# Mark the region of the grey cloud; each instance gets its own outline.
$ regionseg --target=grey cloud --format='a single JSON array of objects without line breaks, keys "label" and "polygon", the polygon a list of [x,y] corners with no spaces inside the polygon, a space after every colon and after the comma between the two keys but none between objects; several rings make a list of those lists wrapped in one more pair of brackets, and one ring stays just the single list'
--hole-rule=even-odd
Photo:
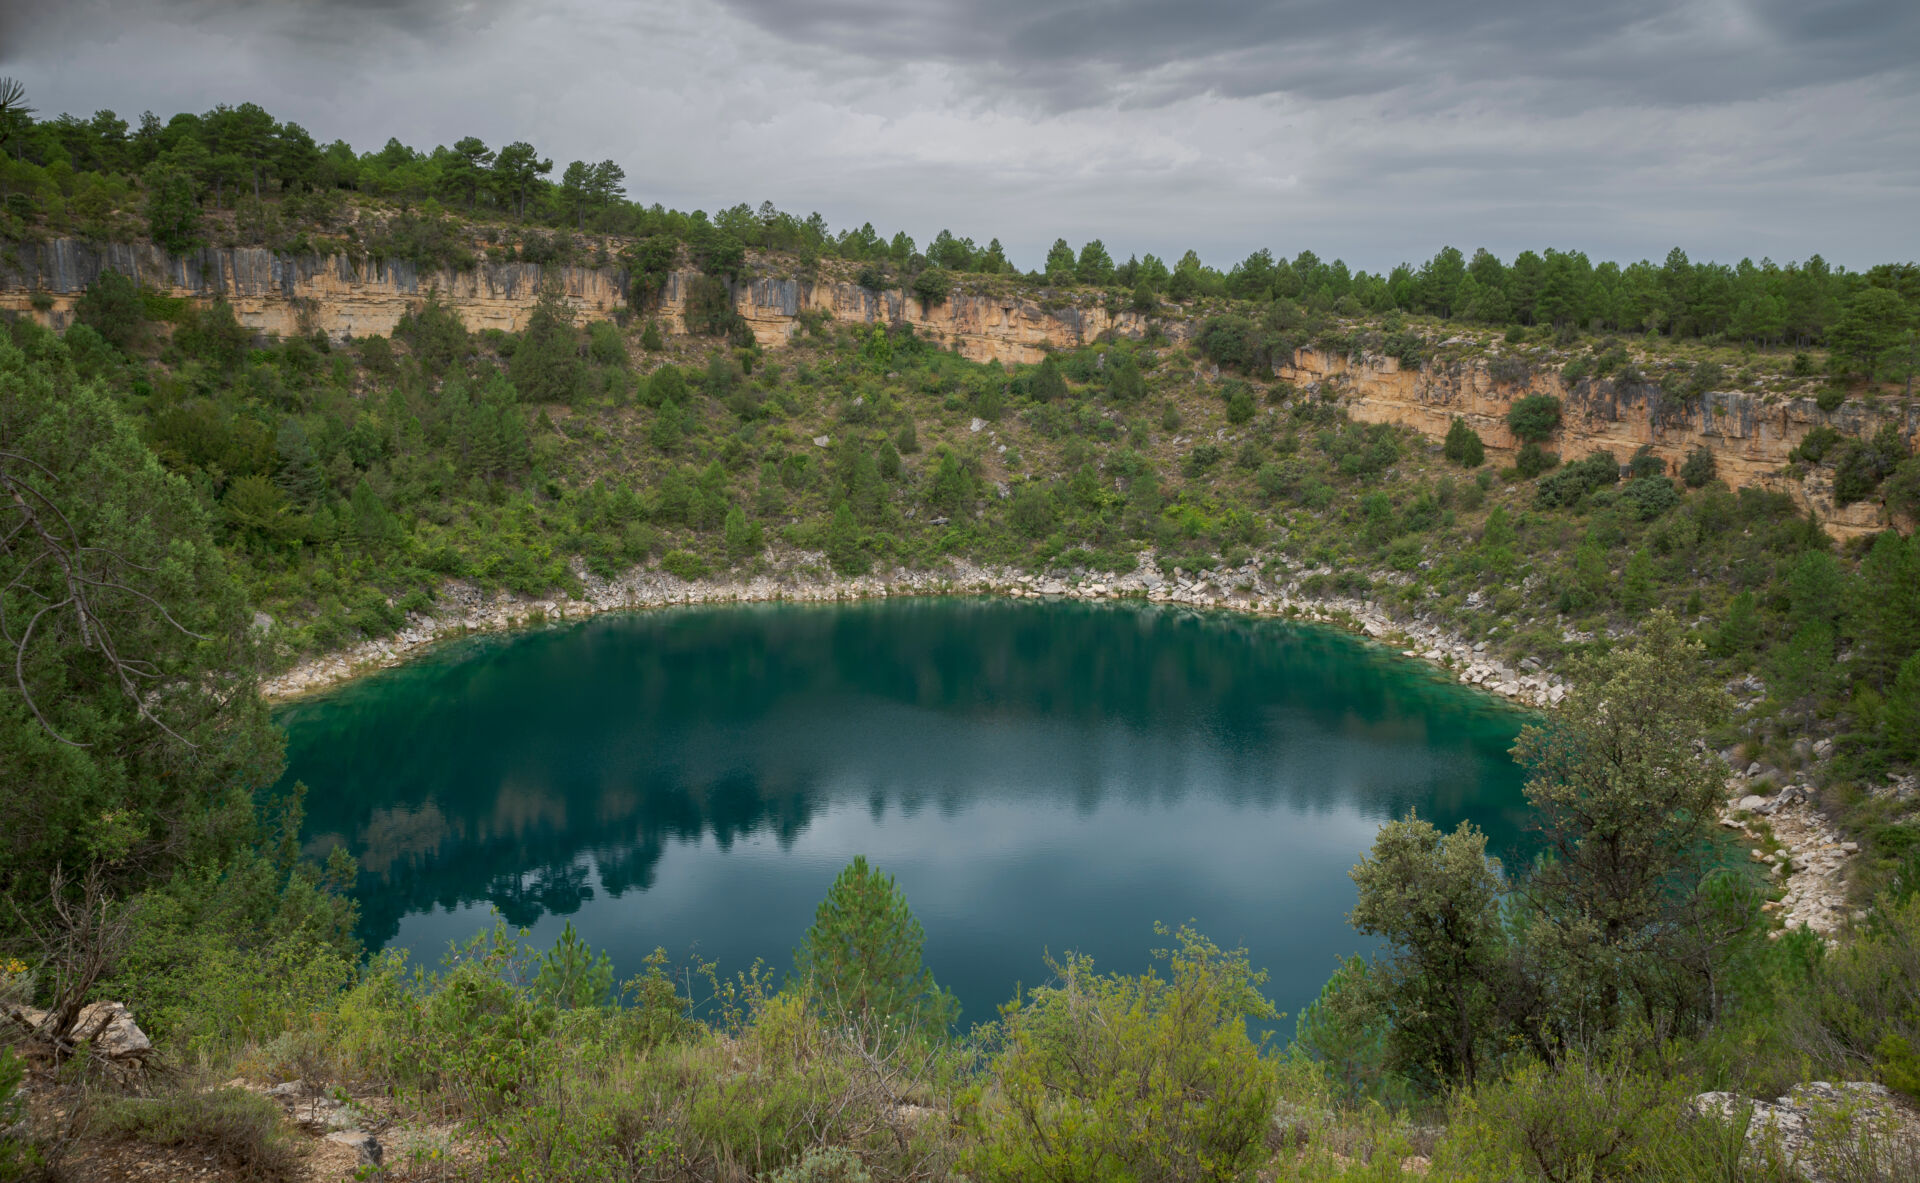
[{"label": "grey cloud", "polygon": [[241,0],[67,0],[42,5],[27,49],[14,0],[0,0],[0,73],[19,74],[41,111],[190,111],[250,99],[328,139],[344,137],[364,151],[393,136],[421,148],[476,133],[491,144],[526,138],[557,159],[619,159],[636,199],[709,209],[758,200],[927,239],[942,226],[980,241],[997,235],[1022,265],[1037,265],[1055,236],[1174,258],[1189,246],[1225,265],[1264,245],[1290,254],[1304,247],[1373,270],[1427,257],[1442,243],[1503,253],[1555,244],[1602,258],[1659,257],[1676,242],[1697,257],[1800,258],[1816,250],[1851,266],[1920,255],[1920,106],[1912,61],[1920,4],[1601,0],[1588,4],[1201,1],[1181,6],[1116,1],[984,0],[964,6],[917,0],[351,0],[241,4]]},{"label": "grey cloud", "polygon": [[1920,39],[1920,5],[1903,0],[1599,0],[1572,5],[1515,0],[1041,0],[721,0],[744,18],[792,42],[889,61],[936,60],[975,71],[984,86],[1032,96],[1051,108],[1172,101],[1204,93],[1236,97],[1282,94],[1316,99],[1521,79],[1553,85],[1559,106],[1602,102],[1681,103],[1748,99],[1790,88],[1894,71],[1911,73]]},{"label": "grey cloud", "polygon": [[259,38],[288,46],[324,50],[364,47],[379,38],[398,34],[416,39],[457,37],[483,30],[507,6],[508,0],[66,0],[62,2],[16,5],[13,0],[0,0],[0,64],[76,40],[105,39],[156,28],[212,30],[228,37]]}]

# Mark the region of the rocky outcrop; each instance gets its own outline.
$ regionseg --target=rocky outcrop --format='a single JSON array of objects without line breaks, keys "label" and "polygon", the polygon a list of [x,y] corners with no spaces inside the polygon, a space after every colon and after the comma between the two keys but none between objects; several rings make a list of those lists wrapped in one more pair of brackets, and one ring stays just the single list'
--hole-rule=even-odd
[{"label": "rocky outcrop", "polygon": [[[1439,440],[1457,415],[1474,427],[1496,458],[1517,450],[1505,420],[1513,399],[1542,392],[1564,399],[1567,413],[1554,448],[1571,458],[1604,448],[1623,460],[1644,445],[1675,470],[1690,451],[1702,446],[1713,452],[1720,477],[1734,488],[1760,487],[1787,493],[1841,538],[1874,532],[1889,525],[1884,506],[1872,501],[1837,506],[1829,474],[1817,469],[1799,478],[1784,472],[1791,451],[1816,424],[1861,437],[1890,425],[1920,443],[1920,406],[1848,403],[1829,413],[1808,399],[1733,390],[1680,400],[1651,383],[1602,379],[1566,386],[1559,373],[1496,358],[1450,355],[1444,343],[1438,357],[1417,369],[1403,368],[1397,358],[1298,350],[1275,376],[1317,390],[1333,385],[1357,420],[1399,424]],[[0,255],[0,312],[26,313],[64,329],[81,292],[104,271],[121,271],[161,294],[199,299],[225,298],[243,323],[265,334],[389,335],[407,309],[434,292],[474,330],[522,328],[544,282],[554,281],[584,319],[608,319],[627,307],[628,274],[622,269],[483,262],[466,271],[426,270],[404,260],[283,255],[261,248],[208,248],[180,257],[143,244],[96,244],[66,239],[13,245]],[[771,273],[732,285],[734,305],[763,346],[784,345],[815,315],[855,324],[903,324],[977,362],[1036,363],[1051,349],[1078,347],[1109,334],[1140,339],[1155,327],[1176,343],[1191,336],[1190,322],[1109,308],[1101,299],[1074,299],[975,284],[958,286],[941,302],[924,301],[900,290],[872,290],[853,283]],[[686,305],[698,273],[673,271],[666,279],[656,313],[670,329],[684,330]]]},{"label": "rocky outcrop", "polygon": [[1913,443],[1920,443],[1920,405],[1883,406],[1851,401],[1828,413],[1811,400],[1735,391],[1709,393],[1691,400],[1672,397],[1655,383],[1586,380],[1569,387],[1554,371],[1497,373],[1497,359],[1437,360],[1417,369],[1404,369],[1396,358],[1368,356],[1357,359],[1303,348],[1275,371],[1279,377],[1317,391],[1334,384],[1355,420],[1406,426],[1434,439],[1442,439],[1456,416],[1467,421],[1495,457],[1510,458],[1519,450],[1505,419],[1514,399],[1544,393],[1563,400],[1563,422],[1552,447],[1570,459],[1607,449],[1623,462],[1644,445],[1676,473],[1689,452],[1704,446],[1714,455],[1718,477],[1734,488],[1759,487],[1788,494],[1839,537],[1882,531],[1890,524],[1883,504],[1870,500],[1839,507],[1833,496],[1831,474],[1818,469],[1797,480],[1785,473],[1790,453],[1813,427],[1826,424],[1845,435],[1864,437],[1892,425]]},{"label": "rocky outcrop", "polygon": [[1695,1113],[1719,1120],[1745,1123],[1745,1166],[1770,1178],[1782,1173],[1814,1183],[1859,1179],[1920,1179],[1920,1118],[1901,1106],[1884,1086],[1875,1083],[1818,1081],[1798,1085],[1776,1101],[1748,1100],[1727,1092],[1702,1093],[1691,1100]]},{"label": "rocky outcrop", "polygon": [[1846,874],[1859,844],[1842,839],[1816,804],[1810,785],[1791,784],[1775,793],[1769,781],[1771,772],[1752,764],[1745,774],[1735,773],[1728,784],[1732,794],[1720,822],[1757,842],[1770,838],[1777,848],[1752,847],[1751,860],[1764,864],[1770,877],[1785,888],[1780,899],[1762,905],[1782,926],[1777,932],[1803,927],[1831,942],[1853,915],[1849,907]]},{"label": "rocky outcrop", "polygon": [[[627,307],[628,274],[620,268],[544,267],[534,264],[484,262],[464,271],[424,269],[404,260],[284,255],[262,248],[208,248],[178,257],[150,244],[99,244],[65,239],[15,245],[0,260],[0,310],[33,314],[54,328],[66,328],[79,295],[104,271],[121,271],[163,296],[228,300],[243,325],[283,336],[323,332],[335,339],[390,334],[406,310],[434,292],[474,330],[522,328],[544,283],[552,279],[583,318],[606,319]],[[801,330],[803,314],[822,313],[846,323],[904,324],[975,361],[1038,362],[1048,349],[1081,346],[1110,331],[1139,338],[1149,329],[1145,315],[1066,301],[1043,303],[1030,297],[957,289],[941,302],[927,302],[899,290],[875,291],[852,283],[769,276],[733,285],[734,304],[763,346],[779,346]],[[657,314],[674,330],[683,330],[686,300],[699,273],[675,271],[665,281]]]},{"label": "rocky outcrop", "polygon": [[337,256],[290,256],[259,248],[209,248],[178,256],[148,244],[96,244],[66,239],[39,244],[16,244],[0,262],[0,310],[31,311],[54,328],[65,328],[79,295],[104,271],[121,271],[162,296],[228,300],[241,323],[260,332],[285,336],[323,332],[335,339],[390,334],[402,315],[434,291],[474,329],[516,330],[523,325],[546,279],[556,280],[571,303],[588,318],[605,319],[625,305],[625,274],[619,270],[566,267],[545,268],[528,263],[483,263],[468,271],[422,269],[409,261]]}]

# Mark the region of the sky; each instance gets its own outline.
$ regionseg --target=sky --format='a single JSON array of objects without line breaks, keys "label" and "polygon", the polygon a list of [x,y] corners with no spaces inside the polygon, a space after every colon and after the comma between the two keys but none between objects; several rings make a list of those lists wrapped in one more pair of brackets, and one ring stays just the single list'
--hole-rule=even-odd
[{"label": "sky", "polygon": [[626,169],[630,198],[686,209],[760,203],[929,241],[943,227],[982,243],[997,235],[1020,266],[1038,267],[1052,240],[1101,238],[1117,259],[1150,251],[1171,262],[1187,249],[1224,268],[1260,246],[1290,256],[1305,248],[1371,271],[1428,258],[1437,248],[1582,249],[1595,259],[1660,259],[1676,244],[1696,259],[1825,258],[1853,268],[1920,258],[1920,2],[1906,0],[850,0],[0,0],[0,74],[19,78],[42,117],[110,108],[126,118],[253,101],[315,134],[369,151],[393,136],[422,149],[475,134],[493,146],[524,138],[558,161],[614,159]]}]

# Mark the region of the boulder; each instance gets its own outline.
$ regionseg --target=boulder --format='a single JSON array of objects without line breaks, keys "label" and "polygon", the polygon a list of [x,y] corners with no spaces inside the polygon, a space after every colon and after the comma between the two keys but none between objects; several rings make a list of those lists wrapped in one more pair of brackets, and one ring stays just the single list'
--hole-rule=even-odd
[{"label": "boulder", "polygon": [[382,1163],[383,1149],[379,1141],[372,1134],[356,1130],[329,1133],[325,1136],[327,1141],[352,1148],[356,1153],[358,1161],[361,1165],[378,1166]]}]

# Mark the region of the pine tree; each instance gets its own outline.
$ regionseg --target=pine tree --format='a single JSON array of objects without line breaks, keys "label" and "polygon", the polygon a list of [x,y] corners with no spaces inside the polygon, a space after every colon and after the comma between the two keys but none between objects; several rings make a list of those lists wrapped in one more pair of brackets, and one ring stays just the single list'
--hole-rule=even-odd
[{"label": "pine tree", "polygon": [[1760,630],[1755,598],[1752,592],[1746,591],[1734,596],[1713,638],[1712,651],[1718,657],[1739,657],[1752,652],[1759,642]]},{"label": "pine tree", "polygon": [[1443,453],[1446,459],[1467,469],[1478,468],[1484,461],[1484,445],[1479,435],[1461,418],[1456,416],[1450,425],[1443,447]]},{"label": "pine tree", "polygon": [[819,906],[803,947],[796,953],[796,968],[819,1004],[856,1025],[863,1037],[901,1035],[920,1030],[942,1031],[957,1016],[957,1001],[937,986],[921,959],[925,934],[892,877],[870,867],[864,856],[858,856],[840,873]]},{"label": "pine tree", "polygon": [[740,506],[736,503],[728,510],[724,525],[724,543],[729,559],[736,563],[759,552],[763,545],[762,529],[758,522],[750,521]]},{"label": "pine tree", "polygon": [[541,293],[510,361],[509,375],[522,400],[539,403],[566,403],[572,401],[578,385],[582,366],[573,309],[563,298],[557,285],[549,284]]},{"label": "pine tree", "polygon": [[827,532],[825,549],[829,560],[835,570],[844,575],[864,574],[870,565],[861,544],[859,531],[851,507],[843,500],[835,511]]},{"label": "pine tree", "polygon": [[1852,665],[1852,674],[1875,687],[1886,687],[1909,656],[1920,650],[1920,535],[1904,538],[1892,530],[1881,533],[1863,560],[1848,611],[1848,630],[1858,641]]},{"label": "pine tree", "polygon": [[1653,600],[1654,571],[1650,552],[1643,547],[1634,552],[1626,565],[1621,582],[1619,597],[1622,608],[1629,613],[1638,613],[1646,610]]}]

